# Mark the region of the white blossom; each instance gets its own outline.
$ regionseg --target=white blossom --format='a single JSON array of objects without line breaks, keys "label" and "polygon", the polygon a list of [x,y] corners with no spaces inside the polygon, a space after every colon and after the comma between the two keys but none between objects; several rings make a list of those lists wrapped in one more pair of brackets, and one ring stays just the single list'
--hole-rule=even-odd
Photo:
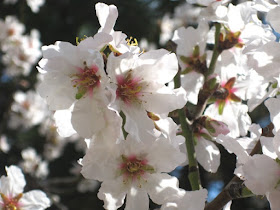
[{"label": "white blossom", "polygon": [[24,186],[25,188],[26,182],[24,176],[20,169],[16,166],[6,167],[7,176],[1,176],[0,181],[0,195],[1,193],[0,202],[0,207],[5,209],[6,208],[19,208],[25,210],[42,210],[48,208],[51,204],[49,199],[45,193],[40,190],[34,190],[24,193],[23,192]]},{"label": "white blossom", "polygon": [[21,168],[23,169],[25,173],[27,173],[31,174],[31,175],[41,179],[45,178],[48,174],[49,172],[48,167],[48,163],[47,161],[43,161],[39,155],[37,153],[34,148],[29,147],[29,148],[22,150],[21,154],[23,159],[22,163],[21,161],[20,164]]},{"label": "white blossom", "polygon": [[182,89],[174,89],[168,88],[165,84],[171,81],[178,71],[177,60],[175,54],[171,54],[167,51],[162,49],[147,52],[139,55],[135,54],[129,52],[117,57],[110,54],[107,65],[107,71],[112,82],[111,91],[113,95],[110,105],[115,111],[121,111],[125,114],[126,118],[125,130],[129,133],[136,136],[137,139],[141,138],[146,139],[140,136],[147,135],[147,132],[151,133],[154,127],[153,121],[147,116],[147,112],[150,112],[158,114],[164,114],[176,109],[181,108],[185,105],[186,101],[185,96],[185,91]]},{"label": "white blossom", "polygon": [[[82,173],[85,178],[92,179],[96,179],[103,182],[97,196],[104,201],[104,208],[112,210],[118,208],[123,205],[124,199],[126,195],[126,209],[131,209],[135,206],[140,205],[138,209],[148,209],[148,194],[155,203],[163,204],[167,197],[172,197],[179,193],[178,180],[162,172],[169,172],[185,160],[185,155],[176,149],[166,140],[162,138],[145,143],[137,141],[129,135],[126,139],[118,144],[110,147],[105,146],[104,143],[111,140],[105,139],[98,139],[90,142],[88,151],[81,162],[83,166]],[[106,147],[107,155],[103,152]],[[165,154],[164,156],[159,154]]]}]

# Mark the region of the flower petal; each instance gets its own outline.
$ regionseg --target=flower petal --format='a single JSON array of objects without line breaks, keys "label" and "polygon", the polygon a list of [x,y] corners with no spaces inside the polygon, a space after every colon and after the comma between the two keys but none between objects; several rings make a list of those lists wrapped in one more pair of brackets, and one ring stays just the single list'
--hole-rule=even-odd
[{"label": "flower petal", "polygon": [[259,195],[263,195],[267,192],[273,190],[276,185],[279,178],[280,167],[279,166],[274,160],[269,157],[265,155],[254,155],[253,157],[244,164],[243,169],[245,180],[245,184],[254,194]]},{"label": "flower petal", "polygon": [[1,193],[4,193],[2,194],[10,196],[14,197],[23,192],[24,186],[25,188],[26,182],[24,176],[20,168],[16,166],[12,165],[13,166],[7,167],[5,168],[7,173],[7,176],[2,176],[0,180],[1,185]]},{"label": "flower petal", "polygon": [[118,16],[118,11],[116,6],[114,5],[109,5],[102,3],[97,3],[95,6],[97,16],[101,27],[99,30],[100,31],[110,34],[112,31],[115,24],[116,20]]},{"label": "flower petal", "polygon": [[98,198],[104,201],[104,205],[103,207],[108,210],[115,210],[122,206],[124,203],[125,196],[127,192],[123,189],[122,184],[123,186],[122,178],[119,178],[117,179],[105,182],[102,183],[98,193]]},{"label": "flower petal", "polygon": [[105,104],[98,100],[97,97],[92,98],[88,97],[84,98],[82,98],[78,100],[75,104],[72,114],[72,118],[71,120],[73,127],[77,132],[80,135],[85,138],[90,138],[94,135],[93,134],[104,128],[105,124],[104,114],[105,110],[103,109],[107,109]]},{"label": "flower petal", "polygon": [[41,210],[45,209],[49,207],[51,203],[50,199],[47,197],[45,193],[39,190],[33,190],[29,192],[23,194],[23,196],[20,200],[20,205],[21,205],[20,209],[25,210]]},{"label": "flower petal", "polygon": [[141,210],[145,210],[149,209],[149,199],[148,195],[146,191],[141,189],[132,187],[129,191],[126,198],[126,205],[125,210],[130,210],[134,209]]},{"label": "flower petal", "polygon": [[216,145],[213,143],[209,141],[202,138],[201,137],[198,141],[196,147],[195,145],[195,149],[197,157],[198,162],[201,164],[206,171],[214,173],[216,172],[220,164],[220,152]]},{"label": "flower petal", "polygon": [[271,210],[278,210],[280,205],[280,191],[276,190],[268,193],[267,194],[267,199],[269,200],[270,204]]},{"label": "flower petal", "polygon": [[152,201],[158,204],[162,204],[170,200],[174,200],[178,197],[181,192],[181,191],[178,186],[179,186],[179,183],[177,178],[164,173],[160,174],[152,174],[150,177],[148,185],[147,184],[146,189]]}]

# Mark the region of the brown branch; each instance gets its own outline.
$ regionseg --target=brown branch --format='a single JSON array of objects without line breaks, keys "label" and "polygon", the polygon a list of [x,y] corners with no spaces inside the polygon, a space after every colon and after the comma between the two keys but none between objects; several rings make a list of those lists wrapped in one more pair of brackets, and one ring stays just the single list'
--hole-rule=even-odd
[{"label": "brown branch", "polygon": [[[223,208],[228,202],[234,199],[242,198],[242,191],[244,188],[243,180],[236,176],[235,175],[232,179],[226,186],[218,196],[211,202],[207,204],[204,210],[219,210]],[[271,122],[269,125],[262,129],[262,136],[272,137],[273,135],[272,131],[273,129],[273,125]],[[261,144],[259,139],[258,141],[253,149],[250,154],[250,156],[252,156],[261,152]]]}]

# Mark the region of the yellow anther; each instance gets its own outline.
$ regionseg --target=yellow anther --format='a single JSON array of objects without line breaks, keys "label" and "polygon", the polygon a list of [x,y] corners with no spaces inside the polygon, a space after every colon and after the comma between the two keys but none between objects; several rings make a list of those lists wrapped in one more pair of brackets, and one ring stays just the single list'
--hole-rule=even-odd
[{"label": "yellow anther", "polygon": [[88,37],[85,35],[84,36],[82,39],[81,37],[79,42],[79,37],[76,37],[76,45],[77,45],[82,41]]},{"label": "yellow anther", "polygon": [[138,46],[138,42],[136,38],[131,37],[128,39],[126,39],[128,45],[131,46]]}]

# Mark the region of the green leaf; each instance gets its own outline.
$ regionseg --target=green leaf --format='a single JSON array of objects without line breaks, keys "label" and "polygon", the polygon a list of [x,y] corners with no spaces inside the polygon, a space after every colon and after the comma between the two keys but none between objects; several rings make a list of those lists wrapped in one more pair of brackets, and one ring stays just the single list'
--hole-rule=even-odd
[{"label": "green leaf", "polygon": [[192,59],[189,57],[184,56],[180,56],[180,58],[184,63],[188,64]]},{"label": "green leaf", "polygon": [[223,113],[223,112],[225,105],[225,101],[223,100],[224,101],[220,101],[218,109],[219,115],[222,115]]},{"label": "green leaf", "polygon": [[278,83],[276,82],[272,84],[272,88],[275,88],[273,89],[277,88]]},{"label": "green leaf", "polygon": [[212,137],[209,135],[205,133],[201,133],[200,135],[205,139],[211,141],[212,141]]},{"label": "green leaf", "polygon": [[198,57],[200,54],[200,50],[198,45],[196,45],[193,50],[193,57]]},{"label": "green leaf", "polygon": [[211,133],[215,133],[217,131],[215,129],[212,125],[208,124],[210,125],[206,125],[206,129]]},{"label": "green leaf", "polygon": [[255,195],[246,187],[245,187],[243,188],[242,189],[242,193],[241,191],[242,198],[251,197]]},{"label": "green leaf", "polygon": [[182,74],[186,74],[192,71],[194,69],[191,67],[187,67],[180,73]]},{"label": "green leaf", "polygon": [[280,159],[278,158],[277,157],[275,161],[280,165]]}]

